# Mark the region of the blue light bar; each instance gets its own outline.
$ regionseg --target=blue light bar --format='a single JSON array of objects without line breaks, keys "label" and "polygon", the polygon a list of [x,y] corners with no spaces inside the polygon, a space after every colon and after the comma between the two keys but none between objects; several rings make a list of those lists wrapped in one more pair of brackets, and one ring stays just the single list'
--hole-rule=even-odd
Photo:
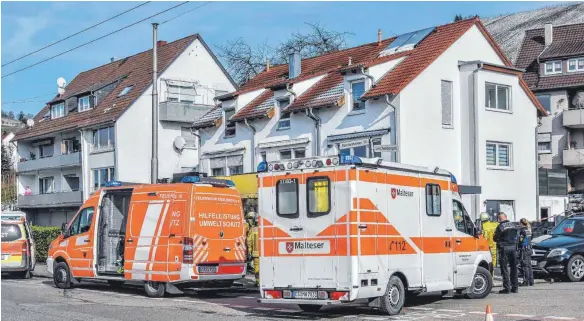
[{"label": "blue light bar", "polygon": [[220,185],[231,187],[235,187],[235,183],[233,181],[224,179],[218,179],[205,177],[195,176],[186,176],[181,179],[182,184],[183,183],[192,183],[194,184],[199,183],[203,184]]},{"label": "blue light bar", "polygon": [[343,165],[350,164],[360,164],[362,163],[361,159],[357,156],[351,155],[340,155],[340,164],[345,164]]},{"label": "blue light bar", "polygon": [[457,184],[457,181],[455,177],[451,172],[450,174],[451,178],[451,182],[454,184]]},{"label": "blue light bar", "polygon": [[267,171],[268,168],[267,163],[266,161],[262,161],[258,166],[257,168],[257,172],[263,172]]},{"label": "blue light bar", "polygon": [[181,183],[199,183],[200,181],[200,177],[198,176],[186,176],[181,179]]},{"label": "blue light bar", "polygon": [[104,187],[117,187],[122,186],[121,182],[119,181],[109,181],[104,184]]}]

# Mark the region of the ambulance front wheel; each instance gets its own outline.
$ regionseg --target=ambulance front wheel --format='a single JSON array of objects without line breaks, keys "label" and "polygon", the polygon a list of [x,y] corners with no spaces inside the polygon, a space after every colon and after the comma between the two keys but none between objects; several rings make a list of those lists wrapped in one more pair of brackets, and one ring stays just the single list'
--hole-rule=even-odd
[{"label": "ambulance front wheel", "polygon": [[478,266],[471,286],[466,293],[467,297],[471,299],[480,299],[485,298],[491,292],[493,285],[492,273],[484,267]]},{"label": "ambulance front wheel", "polygon": [[384,313],[390,315],[396,315],[400,313],[404,305],[405,301],[405,293],[406,293],[404,285],[401,279],[395,275],[390,278],[387,287],[386,292],[381,298],[380,310]]},{"label": "ambulance front wheel", "polygon": [[148,281],[144,283],[144,288],[146,293],[148,297],[157,298],[163,297],[165,294],[165,283],[160,282],[156,282]]},{"label": "ambulance front wheel", "polygon": [[60,262],[55,265],[53,275],[54,282],[57,287],[61,289],[70,289],[72,286],[71,278],[71,274],[67,264],[63,262]]}]

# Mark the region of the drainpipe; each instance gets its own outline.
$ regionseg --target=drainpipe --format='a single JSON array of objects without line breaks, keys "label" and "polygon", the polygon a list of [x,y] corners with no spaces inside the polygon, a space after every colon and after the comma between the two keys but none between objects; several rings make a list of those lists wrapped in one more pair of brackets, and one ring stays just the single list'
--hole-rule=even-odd
[{"label": "drainpipe", "polygon": [[535,157],[536,185],[536,219],[541,221],[541,216],[540,218],[541,213],[539,203],[539,166],[538,161],[539,157],[538,146],[538,127],[541,125],[539,116],[538,119],[538,124],[535,129]]},{"label": "drainpipe", "polygon": [[321,119],[313,113],[313,109],[311,106],[306,112],[306,116],[312,119],[315,123],[316,139],[315,146],[315,150],[316,150],[313,156],[320,156],[320,133]]},{"label": "drainpipe", "polygon": [[373,88],[375,81],[374,77],[365,72],[364,67],[365,66],[361,66],[360,71],[360,73],[364,75],[370,79],[371,81],[371,85]]},{"label": "drainpipe", "polygon": [[255,162],[255,139],[256,129],[253,125],[249,124],[248,120],[246,117],[244,120],[245,125],[249,128],[251,129],[252,133],[251,142],[250,140],[251,146],[250,148],[251,150],[252,170],[252,172],[256,165]]},{"label": "drainpipe", "polygon": [[[472,73],[472,99],[471,120],[470,124],[472,125],[473,129],[469,134],[470,140],[472,142],[470,148],[472,150],[473,160],[473,174],[471,177],[471,185],[476,186],[478,185],[479,178],[478,173],[479,164],[478,163],[478,151],[477,144],[478,146],[477,127],[478,122],[477,119],[477,112],[478,106],[476,100],[476,96],[477,75],[479,71],[483,68],[483,63],[479,62],[476,69]],[[474,219],[478,218],[478,214],[480,211],[479,196],[475,194],[472,195],[472,200],[474,211]]]},{"label": "drainpipe", "polygon": [[290,85],[288,82],[286,85],[286,91],[292,95],[294,96],[294,100],[296,100],[297,96],[297,94],[293,91],[291,90]]},{"label": "drainpipe", "polygon": [[400,143],[399,145],[400,137],[400,114],[399,107],[396,106],[391,103],[388,94],[386,94],[385,97],[385,102],[386,104],[394,109],[394,116],[393,123],[390,123],[390,131],[394,133],[395,137],[396,151],[396,157],[395,161],[399,164],[401,159],[400,150]]},{"label": "drainpipe", "polygon": [[191,134],[192,134],[197,137],[197,148],[198,154],[197,152],[198,162],[198,171],[200,174],[201,170],[201,145],[202,147],[201,140],[201,136],[197,133],[195,131],[192,127],[191,129]]},{"label": "drainpipe", "polygon": [[83,181],[82,201],[86,201],[86,194],[88,197],[89,189],[89,180],[85,179],[91,175],[87,174],[86,176],[86,171],[88,170],[87,165],[83,164],[87,161],[87,157],[85,157],[85,153],[88,153],[86,144],[85,143],[85,139],[84,134],[82,129],[79,129],[80,134],[81,152],[80,150],[81,164],[81,177]]}]

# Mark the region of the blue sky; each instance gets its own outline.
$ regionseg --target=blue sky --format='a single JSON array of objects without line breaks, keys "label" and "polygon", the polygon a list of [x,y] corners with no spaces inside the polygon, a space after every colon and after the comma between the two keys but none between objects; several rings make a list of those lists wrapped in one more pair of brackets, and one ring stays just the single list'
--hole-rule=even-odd
[{"label": "blue sky", "polygon": [[[392,35],[450,22],[456,14],[490,17],[508,13],[535,9],[551,4],[546,2],[213,2],[161,26],[159,30],[159,39],[170,41],[198,32],[213,49],[229,40],[240,37],[252,44],[264,43],[275,44],[295,31],[301,31],[308,27],[303,22],[318,22],[329,29],[353,33],[347,41],[350,46],[375,41],[378,29],[382,28],[384,38]],[[192,2],[159,16],[89,45],[17,74],[1,79],[1,98],[3,110],[36,114],[57,90],[56,79],[61,76],[70,81],[80,72],[109,62],[110,57],[123,57],[149,49],[151,45],[151,22],[162,22],[202,3]],[[1,2],[1,54],[2,64],[14,59],[135,6],[141,2]],[[50,48],[2,68],[2,76],[103,35],[175,5],[180,2],[153,2]],[[30,101],[25,103],[11,103],[23,100]]]}]

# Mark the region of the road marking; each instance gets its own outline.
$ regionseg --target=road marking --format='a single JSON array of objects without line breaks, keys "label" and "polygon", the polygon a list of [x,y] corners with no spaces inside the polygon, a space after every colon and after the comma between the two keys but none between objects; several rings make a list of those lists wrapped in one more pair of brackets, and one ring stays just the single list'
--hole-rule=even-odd
[{"label": "road marking", "polygon": [[483,315],[487,312],[479,311],[471,311],[473,312],[469,312],[467,313],[474,314],[478,314]]},{"label": "road marking", "polygon": [[428,311],[435,310],[432,308],[416,307],[415,307],[411,307],[407,309],[414,310]]},{"label": "road marking", "polygon": [[531,315],[519,314],[505,314],[505,316],[516,317],[527,318],[531,318],[535,317],[535,315]]},{"label": "road marking", "polygon": [[255,308],[252,309],[257,310],[266,311],[275,310],[275,308],[259,307]]},{"label": "road marking", "polygon": [[445,312],[450,312],[459,313],[463,312],[462,310],[458,310],[444,309],[436,309],[436,311]]},{"label": "road marking", "polygon": [[384,317],[367,317],[362,320],[372,320],[377,321],[388,320]]},{"label": "road marking", "polygon": [[576,318],[570,317],[561,317],[551,316],[548,316],[544,317],[544,319],[548,319],[561,320],[576,320]]}]

